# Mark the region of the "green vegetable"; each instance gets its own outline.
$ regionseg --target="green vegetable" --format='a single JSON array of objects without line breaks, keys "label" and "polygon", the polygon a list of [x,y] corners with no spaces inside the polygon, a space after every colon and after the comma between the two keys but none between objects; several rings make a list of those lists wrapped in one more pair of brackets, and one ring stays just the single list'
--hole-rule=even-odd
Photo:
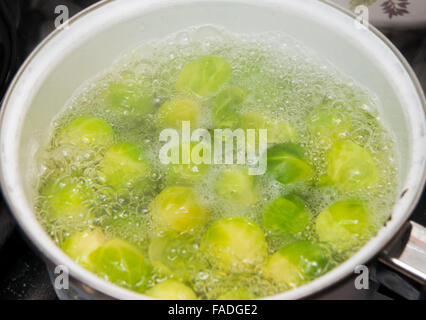
[{"label": "green vegetable", "polygon": [[241,115],[234,113],[232,113],[230,114],[222,120],[216,123],[215,125],[215,129],[235,129],[239,127],[239,116]]},{"label": "green vegetable", "polygon": [[370,229],[371,225],[370,220],[371,215],[359,201],[350,200],[337,202],[319,214],[316,220],[316,232],[320,240],[334,244],[337,248],[342,249],[348,248],[360,239],[367,238],[370,234],[371,230]]},{"label": "green vegetable", "polygon": [[189,90],[201,96],[204,96],[211,93],[217,92],[222,85],[229,79],[232,73],[231,67],[227,61],[219,57],[209,56],[203,56],[186,64],[181,71],[176,82],[176,86],[177,90],[184,91]]},{"label": "green vegetable", "polygon": [[155,107],[154,100],[152,97],[145,94],[144,90],[138,82],[134,80],[126,79],[119,82],[113,82],[108,85],[107,90],[106,103],[110,111],[114,114],[120,116],[136,118],[144,117],[148,114],[153,112]]},{"label": "green vegetable", "polygon": [[180,186],[173,186],[165,188],[151,203],[150,208],[154,223],[159,229],[179,232],[192,231],[204,225],[208,221],[209,217],[207,209],[198,202],[192,189],[188,187]]},{"label": "green vegetable", "polygon": [[70,144],[84,149],[88,147],[106,147],[113,143],[114,137],[114,131],[108,123],[101,119],[95,117],[81,116],[73,120],[62,129],[59,131],[58,142],[61,145]]},{"label": "green vegetable", "polygon": [[254,182],[253,176],[250,176],[247,169],[239,168],[232,168],[234,169],[225,170],[220,173],[215,186],[215,190],[218,196],[223,199],[227,200],[239,205],[250,205],[255,203],[259,201],[260,197],[255,187]]},{"label": "green vegetable", "polygon": [[352,142],[348,141],[338,141],[327,154],[328,168],[328,176],[332,182],[336,183],[340,188],[347,192],[363,190],[369,188],[375,187],[378,182],[378,172],[376,163],[371,154],[367,150]]},{"label": "green vegetable", "polygon": [[205,266],[199,254],[199,245],[192,237],[185,235],[181,235],[174,232],[161,232],[151,238],[151,242],[149,248],[149,257],[153,266],[165,275],[171,275],[175,278],[184,281],[189,280]]},{"label": "green vegetable", "polygon": [[235,111],[239,108],[246,98],[246,91],[238,87],[230,87],[221,91],[217,96],[214,102],[213,109],[213,118],[215,123],[219,124],[228,119],[230,113]]},{"label": "green vegetable", "polygon": [[99,230],[89,231],[79,232],[75,233],[65,240],[62,246],[62,250],[75,261],[79,264],[86,268],[90,270],[92,269],[92,265],[89,257],[91,253],[104,243],[105,239],[103,233]]},{"label": "green vegetable", "polygon": [[93,192],[83,184],[78,182],[77,180],[69,177],[59,177],[50,182],[42,188],[41,193],[45,198],[46,208],[53,219],[67,219],[80,220],[89,219],[93,216],[90,211],[91,201],[93,198]]},{"label": "green vegetable", "polygon": [[200,106],[195,101],[187,99],[176,99],[164,103],[157,111],[157,122],[160,127],[167,128],[171,128],[180,129],[182,126],[182,121],[189,121],[192,128],[198,127],[201,114]]},{"label": "green vegetable", "polygon": [[351,131],[353,126],[351,120],[352,120],[347,109],[339,108],[333,108],[332,106],[322,105],[315,108],[311,113],[308,119],[308,129],[312,136],[319,139],[320,143],[326,146],[330,146],[335,142],[348,136]]},{"label": "green vegetable", "polygon": [[[263,114],[256,112],[250,112],[240,116],[240,124],[243,129],[267,129],[267,140],[268,144],[273,144],[289,142],[295,138],[296,134],[295,130],[289,123],[280,121],[274,120]],[[256,143],[258,143],[259,138],[256,132]]]},{"label": "green vegetable", "polygon": [[296,196],[290,195],[292,196],[281,197],[272,202],[265,210],[263,216],[263,223],[266,229],[277,231],[284,234],[294,236],[304,231],[309,224],[311,214],[308,209],[307,209],[303,200]]},{"label": "green vegetable", "polygon": [[283,247],[267,259],[263,271],[265,276],[280,284],[285,284],[291,287],[296,287],[306,280],[310,280],[318,276],[327,270],[328,259],[326,253],[318,246],[308,241],[301,241],[292,243]]},{"label": "green vegetable", "polygon": [[267,156],[268,172],[278,181],[284,184],[287,184],[303,180],[307,180],[311,178],[313,174],[313,169],[305,159],[304,150],[298,145],[291,143],[286,143],[273,146],[267,150]]},{"label": "green vegetable", "polygon": [[197,300],[197,296],[191,288],[180,282],[176,280],[171,279],[160,282],[153,287],[146,291],[145,294],[154,298],[166,300]]},{"label": "green vegetable", "polygon": [[110,185],[117,189],[134,187],[138,183],[145,180],[148,174],[148,169],[142,150],[137,143],[128,142],[114,145],[108,150],[100,164],[99,175],[102,180],[105,184]]},{"label": "green vegetable", "polygon": [[141,251],[133,245],[125,241],[118,238],[114,238],[106,242],[90,254],[90,259],[97,274],[106,280],[129,289],[141,292],[145,290],[151,278],[152,272],[152,267]]},{"label": "green vegetable", "polygon": [[262,263],[267,254],[267,245],[263,232],[259,226],[250,220],[240,217],[229,217],[217,220],[211,225],[202,238],[201,248],[211,263],[223,270],[240,272],[249,270]]}]

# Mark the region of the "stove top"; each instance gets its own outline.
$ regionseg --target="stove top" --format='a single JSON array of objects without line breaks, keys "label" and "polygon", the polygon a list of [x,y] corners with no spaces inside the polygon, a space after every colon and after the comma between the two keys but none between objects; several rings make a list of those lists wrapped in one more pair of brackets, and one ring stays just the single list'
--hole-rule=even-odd
[{"label": "stove top", "polygon": [[[54,29],[55,9],[56,5],[66,5],[71,16],[97,1],[93,0],[1,0],[0,5],[1,13],[8,12],[0,16],[0,61],[4,61],[0,67],[0,98],[10,81],[13,74],[25,58],[44,37]],[[50,283],[49,277],[44,263],[27,242],[17,227],[0,194],[0,299],[58,299]],[[419,78],[424,90],[426,91],[426,29],[413,29],[409,30],[382,30],[399,49],[410,63]],[[389,288],[404,287],[406,280],[400,279],[395,286],[376,286],[376,299],[397,299],[414,297],[407,294],[399,295]],[[426,193],[424,193],[420,202],[411,218],[422,225],[426,225]]]}]

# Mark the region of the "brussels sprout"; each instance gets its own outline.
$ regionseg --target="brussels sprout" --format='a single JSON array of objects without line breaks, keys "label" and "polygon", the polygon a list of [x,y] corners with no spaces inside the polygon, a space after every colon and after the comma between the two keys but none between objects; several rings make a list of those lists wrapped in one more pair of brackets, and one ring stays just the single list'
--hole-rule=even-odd
[{"label": "brussels sprout", "polygon": [[255,298],[255,296],[247,290],[242,288],[238,288],[240,289],[235,289],[223,294],[219,296],[216,300],[251,300]]},{"label": "brussels sprout", "polygon": [[165,189],[152,201],[150,207],[154,223],[160,229],[180,232],[191,231],[203,225],[208,221],[209,217],[207,210],[197,200],[194,192],[191,188],[182,186],[172,186]]},{"label": "brussels sprout", "polygon": [[230,77],[232,73],[231,67],[227,61],[220,57],[208,56],[204,56],[190,62],[183,67],[176,82],[176,86],[177,90],[189,90],[201,96],[216,92]]},{"label": "brussels sprout", "polygon": [[164,103],[157,111],[157,121],[160,127],[169,128],[176,128],[180,129],[183,121],[189,121],[192,128],[193,127],[198,127],[200,117],[201,113],[200,107],[197,103],[192,100],[186,99],[176,99]]},{"label": "brussels sprout", "polygon": [[241,168],[233,168],[235,169],[230,169],[220,172],[219,176],[216,182],[215,189],[217,195],[221,198],[232,202],[239,205],[251,205],[259,201],[260,197],[254,186],[254,181],[253,176],[248,175],[248,170]]},{"label": "brussels sprout", "polygon": [[[227,129],[235,129],[241,127],[241,120],[240,122],[241,115],[237,113],[231,112],[230,113],[226,115],[223,119],[214,123],[214,124],[216,128]],[[258,141],[258,139],[256,136],[256,141]]]},{"label": "brussels sprout", "polygon": [[93,199],[93,192],[84,185],[69,177],[59,177],[50,182],[42,188],[41,193],[45,198],[46,209],[47,209],[51,217],[55,219],[64,219],[83,220],[92,218],[92,215],[90,211],[91,199]]},{"label": "brussels sprout", "polygon": [[81,116],[73,120],[68,124],[59,132],[58,141],[59,145],[70,144],[81,148],[94,147],[92,146],[106,147],[113,143],[114,137],[114,131],[108,123],[101,119],[95,117]]},{"label": "brussels sprout", "polygon": [[263,223],[265,228],[289,235],[295,236],[296,235],[303,232],[309,224],[311,214],[308,209],[307,209],[303,200],[296,196],[290,195],[292,196],[281,197],[272,202],[266,209],[263,215]]},{"label": "brussels sprout", "polygon": [[290,287],[296,287],[300,285],[301,279],[299,268],[295,265],[289,262],[285,256],[281,255],[279,251],[267,258],[263,271],[265,277],[272,280],[277,283],[286,285]]},{"label": "brussels sprout", "polygon": [[92,269],[91,260],[90,262],[89,255],[96,249],[103,244],[105,239],[103,233],[99,230],[89,231],[79,232],[75,233],[65,240],[61,247],[63,251],[75,261],[79,264],[88,269]]},{"label": "brussels sprout", "polygon": [[213,115],[214,123],[217,124],[222,123],[226,119],[228,119],[229,114],[237,109],[244,101],[247,95],[246,91],[238,87],[231,87],[223,90],[218,94],[214,102],[213,109]]},{"label": "brussels sprout", "polygon": [[145,292],[145,294],[151,297],[159,299],[168,300],[197,300],[197,296],[192,289],[181,282],[176,280],[170,279],[159,283]]},{"label": "brussels sprout", "polygon": [[211,263],[221,269],[229,271],[245,271],[257,266],[263,262],[267,254],[267,244],[263,232],[259,226],[253,222],[245,218],[239,217],[230,217],[217,220],[211,225],[204,235],[201,242],[201,248]]},{"label": "brussels sprout", "polygon": [[[179,148],[179,164],[168,164],[167,181],[170,184],[192,184],[197,182],[202,177],[206,174],[208,170],[208,166],[202,163],[200,164],[194,164],[192,154],[194,147],[199,143],[187,143],[183,142],[173,148]],[[184,159],[191,159],[190,164],[182,164]],[[205,148],[211,151],[211,147],[207,144]],[[203,149],[200,149],[200,158],[202,155]]]},{"label": "brussels sprout", "polygon": [[191,280],[193,276],[205,266],[200,256],[198,243],[191,237],[184,235],[180,235],[173,232],[162,232],[152,237],[149,247],[149,257],[152,265],[162,273],[166,275],[171,275],[175,278],[181,280]]},{"label": "brussels sprout", "polygon": [[143,88],[134,80],[126,80],[119,82],[113,82],[108,85],[107,90],[106,102],[109,109],[113,115],[137,118],[138,117],[142,117],[154,111],[155,106],[154,99],[143,92]]},{"label": "brussels sprout", "polygon": [[291,287],[295,287],[299,285],[304,281],[313,279],[323,273],[327,270],[328,260],[326,253],[318,246],[308,241],[299,241],[285,246],[276,252],[267,259],[264,268],[264,275],[278,283],[287,285]]},{"label": "brussels sprout", "polygon": [[352,142],[348,141],[340,141],[335,143],[327,155],[328,171],[328,176],[332,182],[337,183],[335,184],[346,192],[353,191],[358,191],[377,186],[378,180],[378,172],[376,163],[372,156],[367,150]]},{"label": "brussels sprout", "polygon": [[[289,123],[281,121],[271,119],[263,114],[255,112],[250,112],[240,116],[240,120],[241,126],[245,129],[267,129],[267,140],[268,144],[274,144],[288,142],[294,139],[296,135],[296,133],[294,129]],[[256,138],[256,143],[258,143],[258,135]]]},{"label": "brussels sprout", "polygon": [[129,143],[122,143],[112,146],[106,153],[100,164],[100,168],[98,173],[103,182],[118,189],[129,187],[134,187],[136,183],[143,181],[148,176],[148,168],[141,148],[135,143],[127,142]]},{"label": "brussels sprout", "polygon": [[93,266],[95,272],[100,276],[106,280],[129,289],[141,292],[145,290],[151,278],[152,272],[152,267],[144,255],[138,248],[127,242],[118,238],[114,238],[106,242],[91,253],[89,257]]},{"label": "brussels sprout", "polygon": [[320,141],[322,145],[330,146],[334,142],[340,139],[347,137],[352,129],[351,117],[349,115],[347,109],[327,107],[322,105],[315,108],[311,113],[308,119],[308,129],[310,133]]},{"label": "brussels sprout", "polygon": [[312,168],[305,159],[304,150],[298,145],[291,143],[286,143],[273,146],[267,150],[267,158],[268,172],[278,181],[284,184],[287,184],[302,180],[307,180],[311,178],[313,174],[313,170]]},{"label": "brussels sprout", "polygon": [[371,231],[370,215],[361,202],[350,200],[337,202],[319,214],[316,220],[316,233],[321,241],[330,242],[340,249],[346,249],[361,239],[368,237]]}]

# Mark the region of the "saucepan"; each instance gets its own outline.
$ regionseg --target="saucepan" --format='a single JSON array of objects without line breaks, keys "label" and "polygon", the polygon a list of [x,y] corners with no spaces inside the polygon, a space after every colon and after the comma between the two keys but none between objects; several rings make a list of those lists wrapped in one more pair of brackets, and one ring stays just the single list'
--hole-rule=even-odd
[{"label": "saucepan", "polygon": [[[425,97],[411,68],[393,45],[373,27],[360,23],[351,14],[324,1],[312,0],[297,1],[286,0],[107,0],[98,3],[74,17],[64,26],[56,30],[36,48],[18,72],[3,101],[0,134],[1,185],[9,206],[25,235],[52,268],[59,265],[67,266],[71,281],[69,290],[58,294],[64,298],[149,299],[144,296],[116,286],[99,278],[74,262],[58,248],[45,232],[35,217],[33,208],[34,190],[34,160],[37,149],[47,141],[52,121],[79,86],[112,64],[117,57],[147,40],[163,37],[190,26],[217,25],[236,33],[284,32],[314,50],[318,54],[377,95],[381,101],[379,113],[385,124],[395,136],[399,153],[400,173],[399,193],[388,222],[360,251],[336,268],[319,278],[298,288],[269,298],[276,299],[291,299],[311,297],[331,289],[335,290],[354,274],[356,268],[376,258],[424,284],[426,280],[426,234],[424,228],[408,221],[425,183],[426,140]],[[400,249],[395,250],[391,240],[397,241]],[[398,235],[402,232],[409,235],[402,240]]]}]

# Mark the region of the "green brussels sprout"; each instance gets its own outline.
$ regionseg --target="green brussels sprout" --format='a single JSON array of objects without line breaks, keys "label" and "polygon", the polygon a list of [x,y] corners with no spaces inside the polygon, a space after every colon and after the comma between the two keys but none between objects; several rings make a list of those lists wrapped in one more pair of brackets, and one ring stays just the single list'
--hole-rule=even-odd
[{"label": "green brussels sprout", "polygon": [[[194,151],[194,147],[199,143],[188,142],[184,142],[174,147],[179,149],[179,164],[174,164],[172,163],[168,165],[167,178],[167,182],[170,184],[193,184],[200,180],[207,172],[209,168],[205,163],[197,164],[193,163],[192,151]],[[183,164],[183,159],[191,159],[190,164]],[[206,149],[210,149],[210,153],[212,148],[208,145],[205,145]],[[199,154],[201,158],[203,149],[200,149]]]},{"label": "green brussels sprout", "polygon": [[308,130],[313,136],[319,139],[320,143],[326,146],[330,146],[337,140],[347,137],[352,129],[352,120],[347,109],[327,107],[322,105],[315,108],[311,113],[308,119]]},{"label": "green brussels sprout", "polygon": [[153,112],[155,108],[154,99],[151,97],[145,94],[143,89],[137,81],[127,79],[122,81],[110,83],[107,87],[107,94],[105,100],[108,108],[113,115],[128,117],[139,118]]},{"label": "green brussels sprout", "polygon": [[217,92],[222,85],[229,79],[232,73],[231,67],[227,61],[220,57],[208,56],[204,56],[190,62],[183,67],[176,82],[176,88],[180,91],[189,90],[201,96],[204,96],[211,93]]},{"label": "green brussels sprout", "polygon": [[164,189],[150,204],[150,209],[154,223],[159,229],[179,232],[192,231],[204,225],[209,220],[209,215],[206,208],[200,204],[197,200],[194,192],[191,188],[183,186],[172,186]]},{"label": "green brussels sprout", "polygon": [[268,172],[278,181],[284,184],[287,184],[303,180],[307,180],[311,178],[313,174],[313,169],[305,159],[304,150],[298,145],[291,143],[286,143],[273,146],[267,150],[267,158]]},{"label": "green brussels sprout", "polygon": [[99,176],[104,183],[118,189],[133,187],[138,183],[145,180],[148,174],[148,169],[142,150],[138,144],[130,142],[113,145],[105,154],[104,157],[100,163],[99,172],[98,171]]},{"label": "green brussels sprout", "polygon": [[276,283],[282,285],[286,285],[293,288],[298,286],[301,284],[301,280],[300,271],[298,267],[287,260],[287,258],[280,254],[279,250],[267,258],[263,269],[263,273],[265,277],[272,280]]},{"label": "green brussels sprout", "polygon": [[210,263],[224,270],[240,272],[250,270],[263,262],[267,254],[268,247],[263,232],[259,226],[250,220],[240,217],[230,217],[217,220],[211,225],[203,236],[200,247],[207,257]]},{"label": "green brussels sprout", "polygon": [[[235,129],[241,127],[241,120],[240,122],[241,115],[237,113],[231,112],[224,116],[222,120],[215,122],[214,124],[216,128],[227,129]],[[257,140],[255,141],[258,141],[258,139],[256,136]]]},{"label": "green brussels sprout", "polygon": [[357,243],[360,239],[367,238],[370,234],[371,230],[370,229],[371,225],[370,221],[371,215],[359,201],[350,200],[337,202],[319,214],[316,220],[316,232],[320,240],[334,244],[339,249],[345,249]]},{"label": "green brussels sprout", "polygon": [[213,106],[213,119],[215,124],[221,124],[224,120],[228,119],[230,113],[236,110],[243,103],[246,98],[247,92],[239,87],[230,87],[223,90],[219,93],[215,99]]},{"label": "green brussels sprout", "polygon": [[215,190],[218,196],[223,199],[227,200],[239,205],[251,205],[259,201],[260,197],[255,187],[254,182],[253,176],[250,176],[247,169],[237,167],[237,168],[225,170],[220,173],[215,185]]},{"label": "green brussels sprout", "polygon": [[94,251],[89,256],[95,272],[101,277],[106,280],[126,288],[140,292],[144,292],[151,278],[152,274],[152,267],[141,251],[135,246],[125,241],[118,238],[113,238],[100,246]]},{"label": "green brussels sprout", "polygon": [[308,241],[299,241],[285,246],[273,254],[266,260],[263,271],[265,276],[280,284],[285,284],[291,287],[296,287],[305,281],[310,280],[320,275],[326,271],[328,267],[328,260],[327,255],[322,248]]},{"label": "green brussels sprout", "polygon": [[166,102],[158,109],[157,114],[157,122],[160,127],[169,128],[173,128],[180,129],[183,121],[189,121],[192,128],[193,127],[198,127],[199,123],[199,119],[201,114],[200,106],[195,101],[188,99],[176,99]]},{"label": "green brussels sprout", "polygon": [[204,263],[200,256],[198,243],[190,236],[178,234],[174,232],[161,232],[152,237],[151,240],[148,251],[151,264],[163,274],[172,276],[178,280],[187,281],[191,280],[194,275],[205,267]]},{"label": "green brussels sprout", "polygon": [[88,220],[92,218],[91,207],[91,201],[93,198],[93,192],[83,184],[69,177],[59,177],[49,182],[41,189],[41,194],[45,199],[46,208],[50,216],[54,219]]},{"label": "green brussels sprout", "polygon": [[77,232],[73,234],[68,238],[64,242],[61,247],[63,251],[75,261],[81,265],[85,268],[90,270],[92,269],[92,265],[89,257],[91,253],[104,243],[105,239],[103,233],[99,230],[93,230],[91,231]]},{"label": "green brussels sprout", "polygon": [[265,228],[282,233],[293,236],[297,235],[305,230],[309,224],[311,215],[310,211],[307,208],[303,200],[296,196],[290,195],[291,196],[281,197],[273,201],[266,209],[263,214],[263,223]]},{"label": "green brussels sprout", "polygon": [[108,123],[101,119],[95,117],[85,116],[76,118],[66,125],[63,129],[59,131],[58,140],[59,145],[70,144],[84,149],[88,147],[98,146],[101,147],[107,147],[114,142],[114,131]]},{"label": "green brussels sprout", "polygon": [[219,296],[216,300],[251,300],[255,298],[255,296],[247,290],[242,288],[238,288],[240,289],[235,289],[227,292]]},{"label": "green brussels sprout", "polygon": [[335,143],[327,155],[328,171],[327,171],[329,179],[339,187],[346,192],[363,190],[367,188],[371,188],[376,186],[378,182],[378,171],[376,163],[371,154],[367,150],[352,142],[343,140]]},{"label": "green brussels sprout", "polygon": [[161,282],[157,284],[153,287],[146,291],[145,294],[149,296],[157,299],[168,300],[197,300],[197,296],[191,288],[181,282],[176,280],[170,279]]},{"label": "green brussels sprout", "polygon": [[[243,129],[267,129],[267,140],[268,144],[272,144],[283,143],[288,142],[292,140],[296,137],[296,133],[293,127],[287,122],[280,121],[271,119],[263,114],[256,112],[250,112],[240,116],[240,122]],[[256,143],[258,143],[258,136],[256,136]]]}]

